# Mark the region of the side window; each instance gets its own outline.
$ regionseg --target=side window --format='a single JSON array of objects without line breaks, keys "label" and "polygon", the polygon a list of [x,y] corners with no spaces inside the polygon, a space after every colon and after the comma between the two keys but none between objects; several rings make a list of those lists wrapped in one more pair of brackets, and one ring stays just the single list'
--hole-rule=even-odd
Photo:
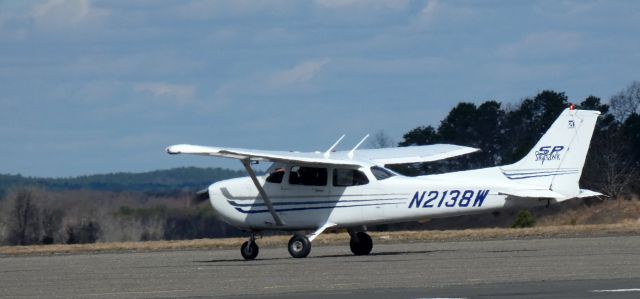
[{"label": "side window", "polygon": [[365,174],[359,170],[351,169],[333,169],[333,186],[349,186],[364,185],[369,182]]},{"label": "side window", "polygon": [[279,167],[272,171],[266,179],[267,182],[279,184],[282,182],[285,173],[285,169],[281,167]]},{"label": "side window", "polygon": [[376,166],[372,166],[374,167],[371,167],[372,174],[379,180],[383,180],[389,178],[393,176],[395,176],[395,174],[388,170],[384,168]]},{"label": "side window", "polygon": [[296,185],[322,186],[326,186],[327,182],[327,168],[306,167],[296,166],[292,166],[289,177],[289,184]]}]

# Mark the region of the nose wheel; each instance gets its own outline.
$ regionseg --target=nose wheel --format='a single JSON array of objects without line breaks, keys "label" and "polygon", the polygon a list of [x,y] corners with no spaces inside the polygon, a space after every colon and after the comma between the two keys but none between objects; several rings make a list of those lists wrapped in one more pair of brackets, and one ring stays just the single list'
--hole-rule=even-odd
[{"label": "nose wheel", "polygon": [[372,239],[367,233],[363,232],[358,232],[351,235],[350,246],[351,251],[355,255],[367,255],[371,252],[373,245]]},{"label": "nose wheel", "polygon": [[252,234],[249,240],[244,242],[241,246],[241,249],[240,249],[242,257],[246,260],[252,260],[256,258],[259,252],[259,248],[255,241],[255,235]]},{"label": "nose wheel", "polygon": [[311,243],[306,236],[299,234],[295,234],[290,240],[288,244],[288,250],[291,256],[295,258],[304,258],[308,256],[311,250]]}]

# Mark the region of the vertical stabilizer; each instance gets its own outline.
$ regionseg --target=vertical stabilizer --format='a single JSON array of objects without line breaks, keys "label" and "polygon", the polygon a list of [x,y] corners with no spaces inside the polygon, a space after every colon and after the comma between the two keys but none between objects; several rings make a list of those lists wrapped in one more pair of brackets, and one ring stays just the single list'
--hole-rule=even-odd
[{"label": "vertical stabilizer", "polygon": [[600,112],[588,110],[577,110],[565,109],[534,147],[522,160],[510,165],[502,166],[501,169],[508,178],[517,182],[529,185],[544,187],[569,197],[579,196],[580,190],[578,185],[597,118]]}]

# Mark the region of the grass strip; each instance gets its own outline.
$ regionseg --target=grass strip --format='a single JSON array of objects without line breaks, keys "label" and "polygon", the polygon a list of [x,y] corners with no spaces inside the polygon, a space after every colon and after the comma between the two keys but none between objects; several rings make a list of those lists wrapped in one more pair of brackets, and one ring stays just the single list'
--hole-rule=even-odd
[{"label": "grass strip", "polygon": [[[547,226],[528,228],[498,228],[458,230],[369,232],[375,242],[381,243],[396,242],[423,242],[427,241],[436,242],[468,240],[485,240],[527,238],[574,237],[585,237],[619,235],[640,235],[640,223],[623,223],[617,224]],[[152,251],[174,250],[221,249],[237,249],[247,238],[221,238],[217,239],[206,239],[167,241],[120,242],[66,245],[66,244],[15,246],[0,246],[0,255],[33,255],[111,252]],[[314,245],[324,245],[347,244],[350,236],[343,230],[321,234],[313,241]],[[257,242],[262,247],[286,246],[291,235],[279,235],[261,238]]]}]

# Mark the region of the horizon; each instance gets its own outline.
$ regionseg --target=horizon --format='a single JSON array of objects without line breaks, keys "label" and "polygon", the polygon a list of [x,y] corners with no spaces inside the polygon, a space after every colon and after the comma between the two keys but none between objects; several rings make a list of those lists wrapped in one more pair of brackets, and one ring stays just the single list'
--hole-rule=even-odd
[{"label": "horizon", "polygon": [[[130,174],[136,175],[137,174],[142,174],[154,172],[171,171],[171,170],[180,169],[194,168],[199,169],[210,169],[214,170],[216,169],[234,171],[240,172],[240,171],[244,172],[244,169],[237,169],[221,167],[214,166],[214,167],[187,166],[178,166],[176,167],[168,168],[151,170],[143,171],[118,171],[105,173],[101,173],[83,174],[74,176],[56,177],[34,176],[29,176],[18,173],[0,173],[0,176],[19,176],[23,178],[32,179],[73,179],[83,177],[96,176],[107,175]],[[260,170],[256,170],[257,172]]]}]

